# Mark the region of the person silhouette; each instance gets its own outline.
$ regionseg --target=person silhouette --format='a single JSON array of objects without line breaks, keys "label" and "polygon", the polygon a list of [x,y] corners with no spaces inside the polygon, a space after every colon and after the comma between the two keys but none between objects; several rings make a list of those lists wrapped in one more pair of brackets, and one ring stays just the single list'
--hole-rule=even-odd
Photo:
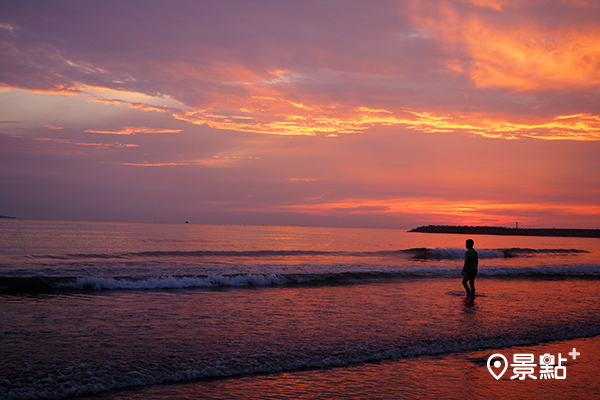
[{"label": "person silhouette", "polygon": [[467,250],[465,254],[465,260],[462,272],[463,277],[462,284],[465,289],[467,293],[467,297],[475,297],[475,288],[474,284],[475,278],[477,274],[478,260],[478,254],[473,247],[475,242],[471,239],[465,241]]}]

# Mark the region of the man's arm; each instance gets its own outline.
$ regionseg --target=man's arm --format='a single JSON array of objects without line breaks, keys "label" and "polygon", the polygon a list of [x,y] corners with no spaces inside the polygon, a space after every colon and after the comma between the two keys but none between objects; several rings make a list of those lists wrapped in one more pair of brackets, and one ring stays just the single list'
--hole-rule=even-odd
[{"label": "man's arm", "polygon": [[470,265],[471,258],[472,256],[469,250],[465,254],[465,259],[464,266],[463,266],[461,274],[464,275],[465,273],[465,267],[466,269],[468,265]]}]

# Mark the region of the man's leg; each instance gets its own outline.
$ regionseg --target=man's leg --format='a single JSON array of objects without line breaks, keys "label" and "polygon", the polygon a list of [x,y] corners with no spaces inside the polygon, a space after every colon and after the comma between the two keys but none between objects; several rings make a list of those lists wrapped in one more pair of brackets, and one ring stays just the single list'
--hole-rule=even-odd
[{"label": "man's leg", "polygon": [[462,284],[466,291],[468,296],[472,295],[471,294],[471,291],[467,283],[470,279],[470,277],[469,276],[465,274],[463,277]]},{"label": "man's leg", "polygon": [[475,294],[475,287],[474,285],[475,277],[474,275],[469,277],[469,282],[471,295],[474,296]]}]

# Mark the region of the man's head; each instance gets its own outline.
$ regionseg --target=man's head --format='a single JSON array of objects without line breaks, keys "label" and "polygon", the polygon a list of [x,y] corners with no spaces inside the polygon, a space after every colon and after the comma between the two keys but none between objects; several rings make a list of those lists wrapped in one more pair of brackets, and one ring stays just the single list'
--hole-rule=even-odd
[{"label": "man's head", "polygon": [[466,248],[468,249],[473,248],[474,245],[474,241],[471,239],[467,239],[466,242]]}]

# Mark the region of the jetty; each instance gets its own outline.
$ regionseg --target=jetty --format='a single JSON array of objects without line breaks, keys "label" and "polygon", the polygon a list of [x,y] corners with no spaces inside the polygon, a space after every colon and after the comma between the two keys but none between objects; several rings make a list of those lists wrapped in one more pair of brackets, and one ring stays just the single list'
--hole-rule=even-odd
[{"label": "jetty", "polygon": [[501,235],[524,236],[568,237],[583,237],[600,238],[600,229],[568,229],[546,228],[516,228],[485,226],[463,226],[441,225],[429,225],[412,229],[407,232],[432,233],[461,234],[470,235]]}]

